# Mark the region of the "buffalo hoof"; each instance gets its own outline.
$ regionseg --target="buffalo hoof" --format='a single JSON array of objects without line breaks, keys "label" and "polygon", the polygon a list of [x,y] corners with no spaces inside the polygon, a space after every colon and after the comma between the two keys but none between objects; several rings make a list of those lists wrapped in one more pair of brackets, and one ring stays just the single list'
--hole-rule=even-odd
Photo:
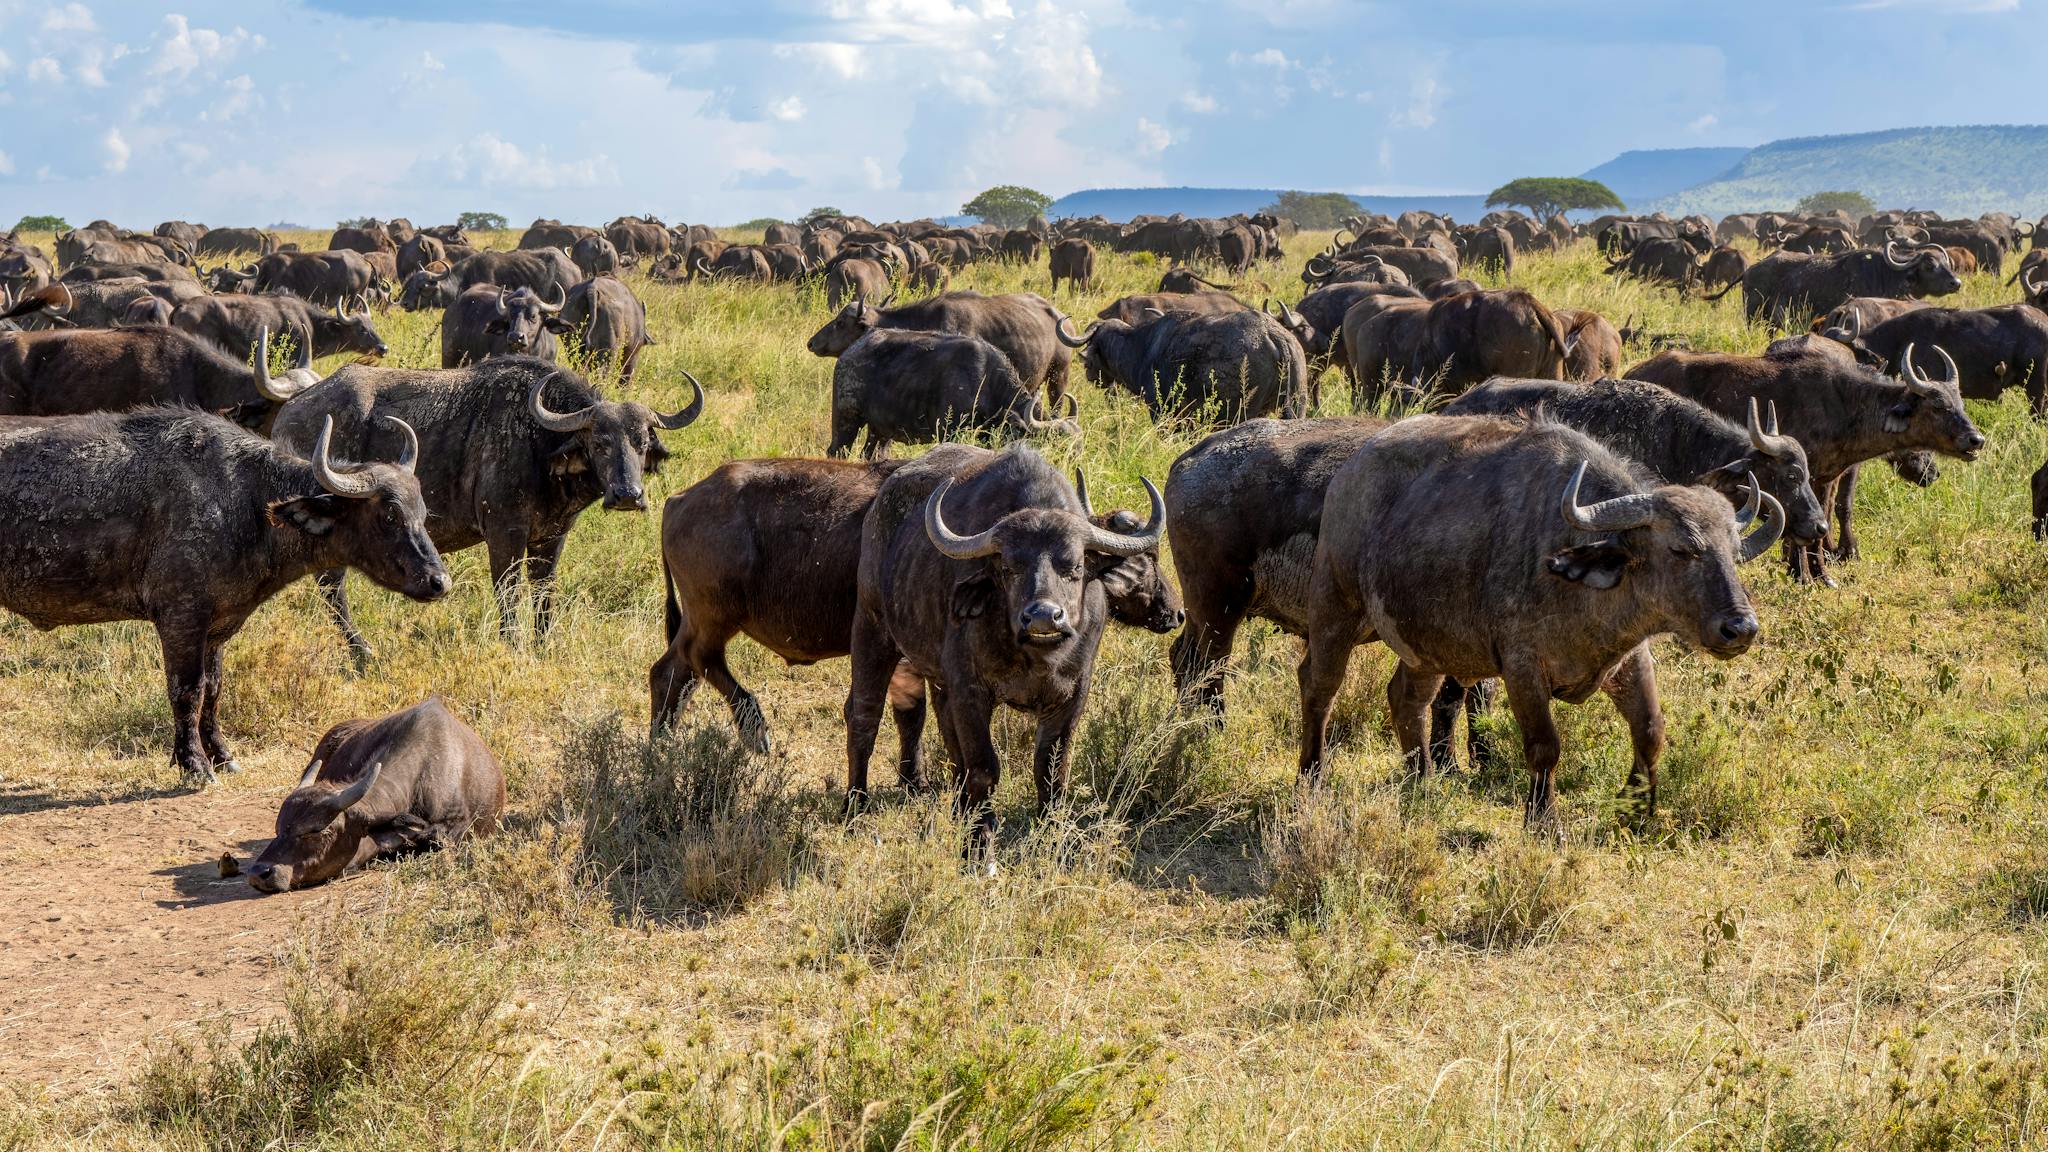
[{"label": "buffalo hoof", "polygon": [[197,769],[187,766],[181,769],[182,782],[189,787],[196,789],[204,789],[210,787],[219,781],[211,766],[202,767]]},{"label": "buffalo hoof", "polygon": [[845,800],[843,810],[843,817],[848,820],[852,820],[863,812],[867,805],[868,795],[865,790],[848,791]]}]

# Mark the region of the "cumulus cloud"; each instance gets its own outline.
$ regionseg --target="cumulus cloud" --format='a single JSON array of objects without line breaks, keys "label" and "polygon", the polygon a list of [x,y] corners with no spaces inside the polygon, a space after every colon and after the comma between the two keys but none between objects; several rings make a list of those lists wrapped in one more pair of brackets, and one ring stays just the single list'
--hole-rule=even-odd
[{"label": "cumulus cloud", "polygon": [[103,169],[110,173],[121,173],[127,169],[131,156],[131,149],[119,130],[110,128],[102,139]]},{"label": "cumulus cloud", "polygon": [[1686,124],[1687,132],[1694,134],[1702,134],[1719,124],[1719,116],[1709,111]]},{"label": "cumulus cloud", "polygon": [[531,153],[491,132],[484,132],[432,160],[430,168],[457,182],[470,183],[489,188],[552,189],[586,187],[618,183],[618,169],[603,153],[579,160],[552,162],[545,146]]},{"label": "cumulus cloud", "polygon": [[92,12],[84,4],[68,3],[46,9],[39,23],[39,30],[46,33],[86,33],[95,31],[97,26]]},{"label": "cumulus cloud", "polygon": [[229,60],[245,47],[262,47],[261,36],[253,36],[239,26],[224,35],[217,30],[192,27],[185,15],[173,13],[165,16],[162,23],[163,32],[155,49],[153,61],[148,70],[150,75],[183,78],[204,67]]},{"label": "cumulus cloud", "polygon": [[26,71],[26,79],[33,84],[53,84],[61,82],[63,78],[62,68],[57,60],[48,56],[40,56],[31,60]]},{"label": "cumulus cloud", "polygon": [[1181,97],[1180,104],[1184,109],[1199,114],[1207,114],[1215,112],[1219,106],[1215,98],[1197,91],[1190,91]]},{"label": "cumulus cloud", "polygon": [[16,168],[12,157],[4,151],[0,151],[0,176],[11,176],[15,174]]},{"label": "cumulus cloud", "polygon": [[803,119],[806,112],[806,106],[801,97],[793,95],[771,103],[768,108],[769,117],[778,121],[791,122]]},{"label": "cumulus cloud", "polygon": [[1141,153],[1155,155],[1162,152],[1173,144],[1174,140],[1172,133],[1168,128],[1145,117],[1140,117],[1136,124],[1137,140],[1137,148]]}]

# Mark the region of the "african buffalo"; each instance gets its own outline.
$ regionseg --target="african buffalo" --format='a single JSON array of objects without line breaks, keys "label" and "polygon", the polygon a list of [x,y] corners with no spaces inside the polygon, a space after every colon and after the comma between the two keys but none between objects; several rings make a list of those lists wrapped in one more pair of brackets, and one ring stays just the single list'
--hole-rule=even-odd
[{"label": "african buffalo", "polygon": [[212,343],[233,358],[246,361],[255,354],[266,332],[289,336],[296,367],[308,368],[315,358],[350,352],[380,357],[389,351],[375,329],[367,305],[358,314],[332,313],[297,297],[282,294],[203,296],[181,302],[169,316],[168,323]]},{"label": "african buffalo", "polygon": [[845,306],[810,338],[806,346],[814,356],[837,357],[870,330],[879,328],[950,332],[978,337],[999,349],[1010,360],[1021,380],[1034,387],[1044,384],[1048,406],[1058,407],[1065,395],[1071,354],[1055,332],[1062,317],[1049,301],[1033,292],[986,296],[970,291],[956,291],[886,309],[859,300]]},{"label": "african buffalo", "polygon": [[[1777,252],[1751,265],[1741,279],[1745,313],[1750,320],[1763,319],[1775,330],[1805,327],[1807,318],[1830,311],[1852,296],[1912,298],[1950,294],[1962,287],[1943,248],[1930,245],[1903,251],[1893,242],[1878,250],[1859,250],[1837,256]],[[1735,287],[1731,285],[1704,299],[1717,300]]]},{"label": "african buffalo", "polygon": [[645,306],[622,281],[606,276],[589,279],[573,287],[557,319],[576,333],[585,364],[593,368],[617,361],[620,384],[630,383],[642,349],[653,342],[647,332]]},{"label": "african buffalo", "polygon": [[567,297],[560,294],[551,304],[526,287],[508,289],[480,283],[467,289],[446,309],[441,327],[441,367],[454,368],[496,357],[529,355],[552,363],[557,352],[556,337],[574,330],[560,315]]},{"label": "african buffalo", "polygon": [[1070,291],[1086,290],[1093,287],[1095,280],[1095,250],[1086,239],[1070,238],[1058,242],[1051,248],[1050,261],[1052,292],[1057,295],[1062,278],[1067,281]]},{"label": "african buffalo", "polygon": [[1263,312],[1243,310],[1210,315],[1178,312],[1149,315],[1135,325],[1116,320],[1099,320],[1085,336],[1071,336],[1063,325],[1056,332],[1062,343],[1081,350],[1089,380],[1115,385],[1142,400],[1155,421],[1168,414],[1186,414],[1229,423],[1277,412],[1289,418],[1304,415],[1310,402],[1305,356],[1298,341],[1282,322]]},{"label": "african buffalo", "polygon": [[865,429],[864,459],[885,457],[892,442],[919,443],[945,439],[962,430],[987,430],[1014,436],[1056,431],[1078,436],[1078,426],[1042,414],[1036,388],[1025,384],[1002,352],[977,337],[945,332],[877,329],[862,337],[838,357],[833,371],[830,456],[845,456]]},{"label": "african buffalo", "polygon": [[226,416],[245,427],[265,428],[277,407],[318,379],[308,370],[294,369],[273,382],[267,367],[267,334],[260,334],[254,365],[230,358],[211,344],[177,327],[150,326],[110,330],[80,329],[17,334],[0,345],[0,416],[58,416],[176,404]]}]

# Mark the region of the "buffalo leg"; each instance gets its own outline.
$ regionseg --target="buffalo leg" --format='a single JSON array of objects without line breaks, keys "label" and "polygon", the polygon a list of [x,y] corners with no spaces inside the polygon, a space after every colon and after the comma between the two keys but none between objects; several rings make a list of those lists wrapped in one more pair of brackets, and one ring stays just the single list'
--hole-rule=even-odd
[{"label": "buffalo leg", "polygon": [[925,683],[906,663],[899,662],[893,673],[888,692],[888,698],[899,740],[898,780],[908,792],[924,792],[929,786],[924,775],[921,748],[921,740],[927,716],[927,691]]},{"label": "buffalo leg", "polygon": [[651,730],[657,734],[672,727],[677,715],[686,706],[702,681],[684,656],[682,643],[672,645],[652,666],[649,673]]},{"label": "buffalo leg", "polygon": [[1548,688],[1540,674],[1532,671],[1522,671],[1506,676],[1509,702],[1522,736],[1525,760],[1530,776],[1530,788],[1525,808],[1525,824],[1531,828],[1554,821],[1554,775],[1560,752],[1560,741],[1551,712]]},{"label": "buffalo leg", "polygon": [[[1446,677],[1431,704],[1429,712],[1429,763],[1434,770],[1447,773],[1456,771],[1458,764],[1454,746],[1454,732],[1457,720],[1467,705],[1468,688],[1454,678]],[[1470,750],[1476,762],[1477,745],[1475,740]],[[1390,681],[1390,701],[1394,686]]]},{"label": "buffalo leg", "polygon": [[1630,775],[1622,793],[1624,802],[1634,807],[1636,826],[1645,825],[1655,814],[1657,783],[1657,764],[1665,745],[1665,723],[1660,706],[1653,661],[1648,645],[1644,644],[1635,649],[1608,677],[1601,688],[1624,718],[1629,728],[1633,753]]},{"label": "buffalo leg", "polygon": [[1838,543],[1832,550],[1834,558],[1843,561],[1857,559],[1859,551],[1853,528],[1853,515],[1854,497],[1861,466],[1852,466],[1842,474],[1835,487],[1833,507],[1838,533]]},{"label": "buffalo leg", "polygon": [[1037,728],[1034,755],[1034,781],[1041,812],[1049,810],[1065,792],[1068,782],[1072,743],[1089,691],[1089,672],[1085,665],[1073,691],[1063,707],[1041,716]]},{"label": "buffalo leg", "polygon": [[566,538],[559,536],[551,540],[530,544],[526,555],[527,577],[533,603],[534,634],[536,639],[545,638],[552,631],[556,588],[555,577]]},{"label": "buffalo leg", "polygon": [[1186,624],[1171,646],[1171,659],[1180,696],[1185,706],[1204,706],[1220,718],[1224,710],[1223,685],[1236,631],[1242,619],[1242,606],[1234,604],[1213,605],[1205,589],[1202,595],[1189,594]]},{"label": "buffalo leg", "polygon": [[230,773],[239,772],[240,768],[220,734],[217,719],[217,713],[223,678],[223,657],[224,643],[209,638],[204,667],[204,679],[202,700],[199,718],[199,734],[203,750],[216,770]]},{"label": "buffalo leg", "polygon": [[529,533],[523,529],[500,533],[487,539],[488,560],[500,617],[500,637],[507,644],[516,643],[520,579],[529,547]]},{"label": "buffalo leg", "polygon": [[2033,517],[2033,533],[2037,540],[2048,541],[2048,462],[2033,474],[2031,481],[2031,509]]},{"label": "buffalo leg", "polygon": [[215,776],[200,736],[200,716],[204,702],[208,642],[206,620],[166,619],[156,621],[173,720],[173,759],[189,782],[202,784],[211,783]]},{"label": "buffalo leg", "polygon": [[770,742],[764,715],[757,698],[735,679],[727,663],[725,639],[710,642],[710,638],[700,635],[691,646],[688,658],[689,665],[725,699],[744,744],[752,752],[765,755],[770,751]]},{"label": "buffalo leg", "polygon": [[947,692],[946,706],[958,748],[956,812],[970,824],[966,853],[970,862],[986,863],[993,869],[993,847],[996,824],[993,796],[1000,779],[1000,760],[991,735],[994,702],[986,691],[977,686]]},{"label": "buffalo leg", "polygon": [[1426,774],[1432,703],[1449,681],[1444,676],[1425,673],[1404,663],[1398,664],[1386,688],[1391,724],[1407,770],[1414,775]]},{"label": "buffalo leg", "polygon": [[1298,768],[1301,779],[1311,783],[1318,782],[1325,767],[1328,719],[1335,697],[1342,687],[1350,656],[1356,645],[1354,626],[1348,618],[1326,623],[1314,620],[1313,613],[1305,653],[1298,669],[1303,712],[1302,743]]},{"label": "buffalo leg", "polygon": [[869,763],[880,726],[880,714],[901,655],[883,626],[863,612],[856,615],[850,650],[851,676],[844,714],[846,728],[848,766],[846,803],[849,816],[865,806],[868,794]]},{"label": "buffalo leg", "polygon": [[374,651],[354,625],[347,595],[345,568],[322,569],[316,576],[316,583],[320,593],[344,638],[353,659],[359,670],[374,658]]}]

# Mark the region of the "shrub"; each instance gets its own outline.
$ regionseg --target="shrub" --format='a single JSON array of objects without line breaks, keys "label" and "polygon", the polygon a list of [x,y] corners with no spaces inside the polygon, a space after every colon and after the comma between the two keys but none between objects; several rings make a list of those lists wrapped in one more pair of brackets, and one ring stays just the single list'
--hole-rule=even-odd
[{"label": "shrub", "polygon": [[1507,838],[1495,845],[1482,860],[1470,895],[1465,934],[1470,943],[1490,950],[1519,948],[1552,938],[1559,932],[1583,895],[1588,871],[1588,863],[1580,853],[1550,848],[1527,836]]},{"label": "shrub", "polygon": [[1402,821],[1397,798],[1391,791],[1365,792],[1334,786],[1308,798],[1263,830],[1260,866],[1270,894],[1285,914],[1326,923],[1333,915],[1379,903],[1420,925],[1438,920],[1449,889],[1448,862],[1430,823]]}]

